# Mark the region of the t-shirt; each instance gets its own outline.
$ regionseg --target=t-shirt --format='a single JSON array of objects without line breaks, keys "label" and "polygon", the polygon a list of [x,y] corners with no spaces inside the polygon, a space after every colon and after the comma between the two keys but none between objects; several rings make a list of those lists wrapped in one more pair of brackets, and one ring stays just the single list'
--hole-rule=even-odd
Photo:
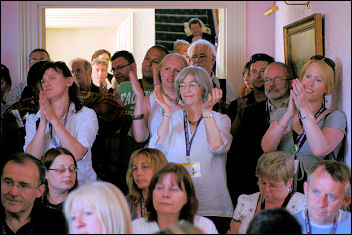
[{"label": "t-shirt", "polygon": [[[351,234],[351,213],[340,209],[337,224],[336,230],[335,234]],[[310,220],[311,229],[311,233],[314,234],[331,234],[332,232],[334,223],[333,223],[326,225],[322,225],[316,224],[311,221]],[[305,222],[305,210],[301,210],[294,215],[297,220],[300,224],[302,228],[302,234],[306,234],[307,230]]]},{"label": "t-shirt", "polygon": [[[116,89],[124,105],[124,114],[127,115],[132,115],[134,114],[134,110],[136,99],[135,94],[134,92],[130,81],[127,81],[120,83],[118,87]],[[155,88],[143,88],[144,94],[145,96],[149,96],[150,94],[154,89]]]}]

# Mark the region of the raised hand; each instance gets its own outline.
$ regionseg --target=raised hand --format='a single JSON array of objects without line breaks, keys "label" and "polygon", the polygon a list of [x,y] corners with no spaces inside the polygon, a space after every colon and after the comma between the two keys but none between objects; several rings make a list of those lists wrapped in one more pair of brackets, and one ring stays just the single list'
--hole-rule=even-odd
[{"label": "raised hand", "polygon": [[290,93],[291,93],[290,95],[288,107],[288,111],[286,112],[289,112],[291,118],[292,117],[298,112],[296,105],[295,104],[295,102],[293,96],[293,90],[291,90]]},{"label": "raised hand", "polygon": [[142,89],[137,77],[136,71],[131,71],[133,70],[129,71],[129,76],[132,88],[136,96],[136,98],[140,98],[144,97],[144,94],[143,89]]},{"label": "raised hand", "polygon": [[162,108],[166,114],[171,115],[172,111],[172,104],[169,100],[161,90],[161,89],[160,85],[156,85],[156,87],[154,89],[154,96],[157,102]]},{"label": "raised hand", "polygon": [[307,101],[309,97],[309,95],[305,90],[301,82],[297,79],[295,79],[294,81],[293,79],[292,86],[291,95],[293,98],[295,105],[296,106],[298,110],[302,111],[303,108],[306,111],[310,110],[309,104]]},{"label": "raised hand", "polygon": [[202,108],[203,112],[211,111],[213,107],[222,97],[222,90],[218,88],[213,88],[211,93],[208,94],[208,96],[207,100],[203,103]]},{"label": "raised hand", "polygon": [[42,118],[44,117],[47,122],[52,123],[55,121],[59,120],[54,109],[51,104],[50,100],[47,97],[43,90],[41,90],[39,96],[39,104]]},{"label": "raised hand", "polygon": [[162,86],[161,85],[160,80],[158,75],[158,71],[157,67],[153,67],[153,82],[154,88],[158,85]]}]

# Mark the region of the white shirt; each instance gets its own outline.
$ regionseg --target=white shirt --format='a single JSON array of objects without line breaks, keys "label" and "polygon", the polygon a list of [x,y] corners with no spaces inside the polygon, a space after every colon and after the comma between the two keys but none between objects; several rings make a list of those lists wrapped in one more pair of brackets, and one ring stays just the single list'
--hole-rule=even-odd
[{"label": "white shirt", "polygon": [[[195,188],[196,194],[199,204],[197,214],[203,216],[209,216],[232,217],[233,209],[232,203],[227,186],[226,177],[226,170],[227,152],[230,147],[232,139],[230,132],[231,121],[228,116],[217,112],[213,112],[215,120],[220,130],[222,139],[224,144],[217,151],[212,151],[207,140],[204,119],[199,123],[191,146],[190,157],[190,162],[200,162],[200,167],[201,177],[192,177]],[[149,143],[149,148],[156,148],[162,151],[166,156],[169,162],[182,163],[187,163],[184,125],[183,110],[176,110],[172,115],[170,123],[168,136],[162,144],[155,144],[158,138],[158,134],[153,134]],[[192,135],[188,125],[187,124],[188,131],[191,139]]]},{"label": "white shirt", "polygon": [[[132,221],[132,233],[135,234],[148,234],[157,233],[161,230],[160,229],[157,222],[149,222],[148,223],[147,218],[143,217],[136,219]],[[195,226],[203,231],[207,234],[218,234],[218,232],[213,222],[209,219],[205,217],[195,215],[194,220],[194,226]]]},{"label": "white shirt", "polygon": [[[98,120],[95,111],[91,109],[84,106],[82,108],[79,112],[75,113],[75,107],[74,103],[71,103],[69,109],[65,127],[68,132],[75,138],[85,147],[89,150],[87,152],[82,159],[77,162],[78,169],[77,173],[79,184],[82,185],[91,181],[96,181],[97,176],[92,166],[92,158],[91,149],[94,142],[96,138],[98,131]],[[37,130],[36,125],[36,121],[40,119],[41,115],[39,110],[36,114],[32,114],[28,116],[25,126],[26,131],[24,151],[33,139],[35,135]],[[59,139],[54,130],[52,131],[53,137],[51,140],[50,133],[49,123],[47,123],[45,134],[45,140],[43,152],[42,156],[48,149],[58,147],[62,147]],[[66,114],[61,120],[61,123],[65,123]],[[58,144],[59,146],[55,145]]]}]

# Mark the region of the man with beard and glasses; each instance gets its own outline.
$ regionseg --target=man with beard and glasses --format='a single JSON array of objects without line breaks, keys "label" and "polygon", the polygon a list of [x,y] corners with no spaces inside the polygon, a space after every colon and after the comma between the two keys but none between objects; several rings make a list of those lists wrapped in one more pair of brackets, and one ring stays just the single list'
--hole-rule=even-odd
[{"label": "man with beard and glasses", "polygon": [[[234,204],[236,204],[238,196],[242,194],[249,194],[257,191],[257,179],[255,176],[255,169],[258,159],[263,152],[261,145],[261,140],[270,125],[270,118],[275,111],[281,107],[287,107],[289,99],[291,83],[293,76],[291,68],[286,64],[279,62],[273,62],[267,66],[263,75],[263,81],[264,91],[267,98],[263,101],[254,103],[248,106],[238,113],[236,120],[232,125],[231,130],[233,137],[232,145],[228,154],[227,170],[228,178],[228,187]],[[234,180],[244,175],[247,175],[246,184],[241,185],[235,184]],[[256,84],[257,88],[259,83],[257,80]],[[240,161],[236,159],[241,158]]]}]

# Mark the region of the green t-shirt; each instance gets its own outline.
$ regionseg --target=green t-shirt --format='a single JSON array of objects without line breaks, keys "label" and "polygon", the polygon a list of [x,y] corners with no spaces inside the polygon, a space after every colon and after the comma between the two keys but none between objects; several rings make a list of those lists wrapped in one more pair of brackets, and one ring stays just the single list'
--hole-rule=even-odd
[{"label": "green t-shirt", "polygon": [[[129,115],[133,115],[134,113],[135,102],[136,100],[134,92],[130,81],[126,81],[121,83],[120,83],[118,87],[116,89],[124,105],[124,110],[125,108],[124,114]],[[154,89],[155,88],[144,88],[144,94],[145,96],[149,96],[150,94]]]}]

